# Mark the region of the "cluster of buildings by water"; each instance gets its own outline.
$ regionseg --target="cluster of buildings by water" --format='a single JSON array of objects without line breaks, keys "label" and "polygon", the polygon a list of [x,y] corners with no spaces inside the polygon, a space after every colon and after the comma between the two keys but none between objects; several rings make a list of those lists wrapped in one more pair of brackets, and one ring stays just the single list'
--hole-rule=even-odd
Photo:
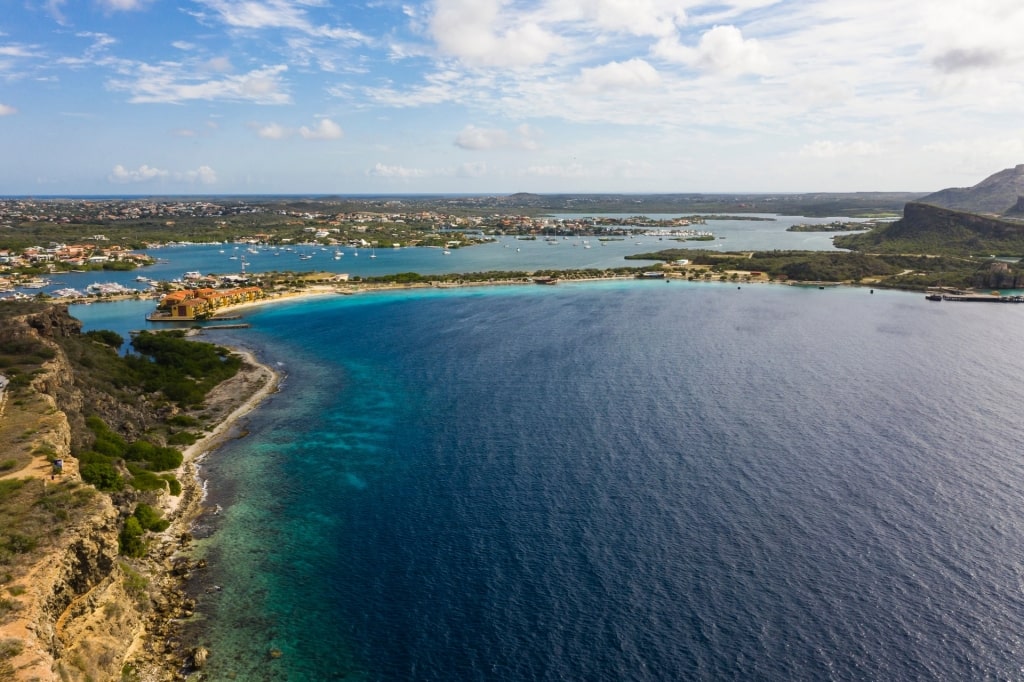
[{"label": "cluster of buildings by water", "polygon": [[217,310],[229,305],[253,302],[265,296],[263,289],[259,287],[243,287],[228,289],[204,288],[183,289],[166,294],[159,302],[156,312],[148,317],[152,321],[196,320],[212,316]]}]

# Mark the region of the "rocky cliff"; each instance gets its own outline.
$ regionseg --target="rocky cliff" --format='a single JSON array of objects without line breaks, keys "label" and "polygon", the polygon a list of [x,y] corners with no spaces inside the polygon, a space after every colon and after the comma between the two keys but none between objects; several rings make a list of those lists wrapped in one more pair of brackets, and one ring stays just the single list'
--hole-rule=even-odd
[{"label": "rocky cliff", "polygon": [[[71,453],[72,421],[80,418],[87,394],[76,383],[74,367],[58,340],[80,334],[80,324],[61,307],[47,307],[24,314],[5,316],[0,325],[0,339],[6,349],[38,348],[36,357],[47,358],[0,413],[0,427],[17,429],[19,436],[6,435],[9,442],[24,441],[14,462],[20,467],[0,477],[17,493],[2,497],[4,518],[17,518],[20,525],[0,528],[0,544],[17,536],[30,551],[3,554],[0,578],[10,596],[0,614],[0,639],[6,656],[0,661],[0,679],[37,680],[97,680],[120,679],[122,661],[142,626],[143,610],[149,602],[138,577],[123,569],[118,557],[118,534],[123,510],[117,509],[111,499],[79,481]],[[63,458],[67,463],[63,475],[52,477],[51,458]],[[33,528],[32,521],[47,524],[37,538],[20,529]]]}]

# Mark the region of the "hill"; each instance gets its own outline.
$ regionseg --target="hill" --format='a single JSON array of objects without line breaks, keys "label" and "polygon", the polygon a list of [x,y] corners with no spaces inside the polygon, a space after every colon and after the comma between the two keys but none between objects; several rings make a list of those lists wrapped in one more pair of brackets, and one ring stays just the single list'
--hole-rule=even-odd
[{"label": "hill", "polygon": [[1024,255],[1024,223],[943,208],[918,202],[906,204],[902,219],[864,234],[847,235],[834,239],[836,247],[875,253],[929,254],[966,255],[972,254],[991,255]]},{"label": "hill", "polygon": [[1010,213],[1018,203],[1018,199],[1024,195],[1024,163],[1011,168],[1003,170],[990,176],[972,187],[966,188],[953,188],[945,189],[918,200],[922,203],[966,212],[1002,215]]}]

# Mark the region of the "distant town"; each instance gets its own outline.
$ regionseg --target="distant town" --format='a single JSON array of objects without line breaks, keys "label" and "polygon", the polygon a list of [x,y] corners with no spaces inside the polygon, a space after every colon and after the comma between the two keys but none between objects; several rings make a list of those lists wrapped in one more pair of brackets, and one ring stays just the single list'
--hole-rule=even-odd
[{"label": "distant town", "polygon": [[[267,246],[314,245],[329,247],[348,246],[360,248],[426,246],[455,249],[486,242],[499,235],[514,235],[525,239],[561,236],[626,236],[641,233],[695,241],[715,239],[711,233],[703,229],[705,218],[695,215],[656,220],[645,216],[560,218],[502,213],[479,215],[407,208],[402,201],[369,202],[378,210],[353,209],[353,202],[280,200],[259,202],[237,199],[220,201],[189,199],[17,199],[0,199],[0,291],[45,287],[45,275],[71,271],[128,270],[154,261],[133,251],[180,243],[244,243]],[[85,292],[90,293],[124,293],[119,291]]]}]

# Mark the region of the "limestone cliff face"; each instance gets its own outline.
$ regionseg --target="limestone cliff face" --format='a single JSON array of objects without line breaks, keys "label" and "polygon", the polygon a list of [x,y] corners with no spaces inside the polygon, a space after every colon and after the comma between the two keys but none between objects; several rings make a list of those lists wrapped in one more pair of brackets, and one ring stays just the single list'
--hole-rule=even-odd
[{"label": "limestone cliff face", "polygon": [[[122,661],[142,626],[142,610],[149,600],[138,580],[127,580],[118,560],[118,537],[121,513],[106,494],[94,494],[62,524],[55,541],[14,580],[26,590],[17,597],[17,610],[0,624],[0,637],[21,640],[23,652],[9,661],[16,679],[100,680],[120,678]],[[69,316],[66,309],[56,306],[4,321],[0,334],[3,339],[30,340],[54,353],[31,382],[31,389],[38,394],[44,408],[38,416],[34,437],[70,463],[72,436],[71,419],[80,419],[85,398],[81,389],[76,386],[74,369],[57,339],[80,333],[80,323]],[[42,479],[42,486],[61,484],[48,482],[46,459],[40,456],[41,462],[16,473]],[[76,477],[77,467],[70,466],[64,479]]]}]

